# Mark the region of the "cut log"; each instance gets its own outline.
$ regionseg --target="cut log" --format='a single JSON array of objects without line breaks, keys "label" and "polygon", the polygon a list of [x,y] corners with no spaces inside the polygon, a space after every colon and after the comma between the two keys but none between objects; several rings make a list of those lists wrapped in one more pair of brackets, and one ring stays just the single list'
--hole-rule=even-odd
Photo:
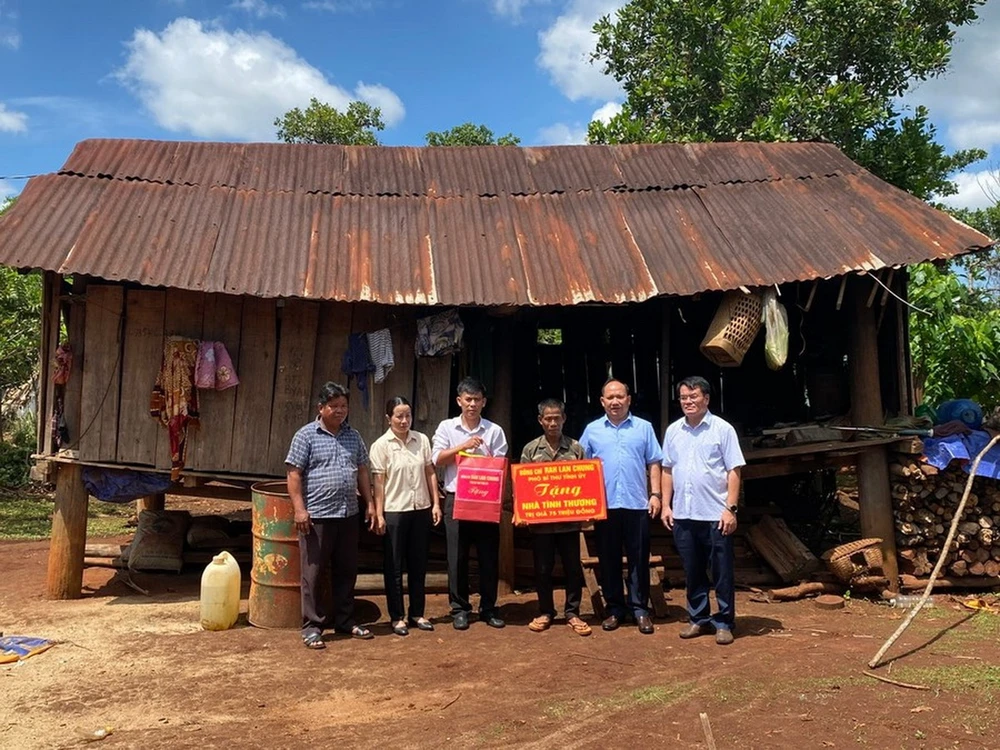
[{"label": "cut log", "polygon": [[845,590],[844,586],[836,583],[812,582],[806,582],[795,586],[771,590],[767,592],[768,598],[774,601],[793,601],[809,596],[823,594],[841,595]]}]

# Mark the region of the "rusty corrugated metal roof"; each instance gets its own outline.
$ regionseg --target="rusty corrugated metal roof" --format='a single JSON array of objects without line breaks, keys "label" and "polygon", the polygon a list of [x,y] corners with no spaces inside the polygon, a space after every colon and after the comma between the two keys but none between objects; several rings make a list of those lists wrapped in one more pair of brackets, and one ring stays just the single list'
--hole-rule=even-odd
[{"label": "rusty corrugated metal roof", "polygon": [[541,147],[414,148],[93,140],[80,142],[59,173],[34,178],[0,224],[0,264],[211,292],[413,304],[564,305],[590,301],[619,302],[833,276],[847,272],[949,258],[991,243],[987,238],[861,169],[831,145],[808,143],[775,144],[745,143]]}]

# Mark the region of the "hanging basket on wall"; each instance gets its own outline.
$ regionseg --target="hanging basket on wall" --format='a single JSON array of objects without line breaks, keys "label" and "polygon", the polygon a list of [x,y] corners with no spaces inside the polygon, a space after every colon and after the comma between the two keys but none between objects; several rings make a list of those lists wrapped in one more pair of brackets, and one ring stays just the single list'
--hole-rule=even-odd
[{"label": "hanging basket on wall", "polygon": [[748,294],[738,291],[731,291],[726,293],[700,346],[703,355],[718,366],[725,367],[735,367],[740,365],[760,329],[762,314],[762,300],[759,294]]}]

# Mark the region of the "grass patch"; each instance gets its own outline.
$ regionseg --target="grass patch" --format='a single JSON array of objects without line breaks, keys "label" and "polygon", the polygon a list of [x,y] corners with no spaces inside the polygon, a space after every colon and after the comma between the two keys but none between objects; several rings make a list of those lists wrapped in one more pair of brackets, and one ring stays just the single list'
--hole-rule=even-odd
[{"label": "grass patch", "polygon": [[678,683],[665,686],[648,686],[595,699],[576,699],[551,705],[544,709],[544,714],[551,718],[561,718],[582,713],[611,712],[623,710],[634,706],[669,705],[682,699],[694,691],[694,683]]},{"label": "grass patch", "polygon": [[[0,495],[0,540],[41,540],[50,537],[53,508],[53,496],[46,494],[13,493]],[[119,504],[107,503],[91,499],[88,508],[88,536],[95,537],[118,536],[130,533],[126,523],[135,513],[134,504]]]},{"label": "grass patch", "polygon": [[995,695],[1000,693],[1000,666],[976,664],[966,665],[923,667],[901,667],[894,671],[893,677],[904,681],[928,685],[935,689],[957,691],[974,691],[985,692]]}]

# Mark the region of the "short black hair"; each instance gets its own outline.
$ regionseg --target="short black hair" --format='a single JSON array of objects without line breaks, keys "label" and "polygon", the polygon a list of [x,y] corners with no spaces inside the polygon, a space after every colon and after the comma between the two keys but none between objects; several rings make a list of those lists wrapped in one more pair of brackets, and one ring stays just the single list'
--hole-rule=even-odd
[{"label": "short black hair", "polygon": [[455,392],[459,396],[466,394],[486,396],[485,388],[482,382],[478,379],[474,377],[469,376],[462,379],[458,384]]},{"label": "short black hair", "polygon": [[538,415],[541,417],[546,409],[558,409],[565,416],[565,404],[561,400],[553,398],[547,398],[538,403]]},{"label": "short black hair", "polygon": [[343,385],[331,381],[324,384],[321,388],[318,395],[318,404],[322,405],[327,403],[331,400],[338,397],[343,397],[349,401],[349,389]]},{"label": "short black hair", "polygon": [[601,388],[600,393],[603,397],[606,386],[612,383],[618,383],[624,386],[626,392],[626,396],[630,395],[631,392],[628,384],[622,380],[614,377],[612,377],[607,379],[604,383]]},{"label": "short black hair", "polygon": [[677,395],[680,396],[680,389],[682,386],[688,388],[689,390],[698,389],[706,396],[711,396],[711,386],[708,380],[700,376],[689,376],[680,381],[677,387]]},{"label": "short black hair", "polygon": [[392,416],[396,407],[404,405],[407,406],[411,406],[409,401],[404,396],[395,396],[389,399],[388,399],[385,405],[385,413],[387,417],[392,417]]}]

